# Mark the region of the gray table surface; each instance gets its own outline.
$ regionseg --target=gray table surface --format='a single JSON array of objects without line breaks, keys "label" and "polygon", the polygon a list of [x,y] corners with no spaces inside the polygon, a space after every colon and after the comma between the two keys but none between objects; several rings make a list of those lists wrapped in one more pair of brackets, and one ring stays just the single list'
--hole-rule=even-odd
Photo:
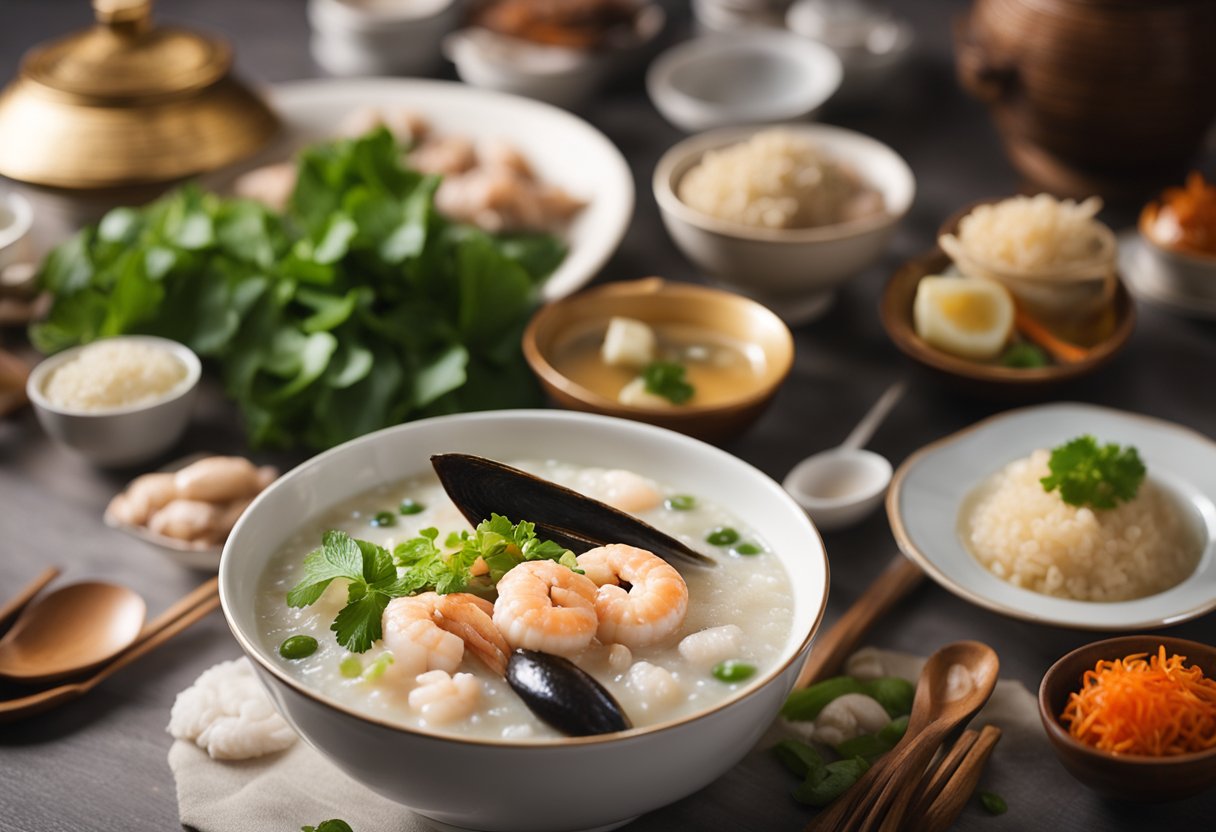
[{"label": "gray table surface", "polygon": [[[890,144],[909,161],[918,179],[917,201],[883,262],[849,285],[825,320],[797,328],[797,359],[793,374],[762,421],[727,448],[779,479],[803,455],[835,444],[888,384],[906,374],[913,380],[911,390],[871,446],[897,463],[922,445],[1006,407],[942,389],[906,366],[880,329],[876,308],[880,289],[895,264],[930,245],[938,222],[968,200],[1014,191],[1019,185],[981,108],[958,92],[953,76],[949,38],[951,18],[966,6],[958,0],[905,0],[894,5],[918,27],[915,58],[882,99],[862,109],[829,109],[824,119],[866,132]],[[173,697],[209,665],[240,653],[218,614],[104,684],[85,699],[39,718],[0,727],[0,831],[169,830],[178,827],[173,780],[165,760],[170,739],[164,731]],[[0,424],[0,596],[10,595],[48,564],[63,566],[66,580],[100,577],[127,584],[145,596],[154,615],[200,580],[100,523],[101,510],[131,473],[102,473],[52,447],[28,413]],[[1211,435],[1216,433],[1216,325],[1176,318],[1142,305],[1139,326],[1127,351],[1100,376],[1077,384],[1067,397],[1164,417]],[[1082,830],[1209,829],[1216,814],[1216,793],[1154,809],[1104,802],[1072,780],[1043,746],[1030,755],[1003,760],[1000,748],[988,776],[1012,809],[995,820],[970,807],[956,827],[967,830]],[[873,643],[922,654],[959,637],[984,640],[1000,652],[1003,676],[1020,680],[1033,690],[1050,662],[1094,636],[1018,622],[975,608],[932,584],[923,587],[872,633]],[[649,106],[638,76],[590,103],[583,114],[622,148],[635,174],[639,205],[625,242],[603,272],[602,279],[623,279],[652,274],[695,281],[699,277],[663,233],[649,186],[649,175],[660,153],[681,137]],[[270,83],[320,74],[309,58],[303,0],[164,0],[159,16],[224,32],[234,41],[245,76]],[[733,773],[705,791],[636,823],[633,829],[799,829],[810,813],[788,798],[789,779],[764,765]],[[854,530],[826,537],[833,573],[827,624],[841,613],[897,550],[881,513]],[[22,53],[32,44],[88,22],[84,0],[3,0],[0,4],[0,79],[12,76]],[[210,388],[179,454],[195,450],[242,451],[241,432],[235,410]],[[1211,617],[1172,629],[1176,635],[1210,641],[1216,639]],[[667,36],[683,36],[687,29],[686,3],[670,2],[675,22]],[[294,830],[312,818],[284,818],[283,830]],[[1126,226],[1131,218],[1113,213],[1111,221]],[[298,456],[269,459],[291,465]]]}]

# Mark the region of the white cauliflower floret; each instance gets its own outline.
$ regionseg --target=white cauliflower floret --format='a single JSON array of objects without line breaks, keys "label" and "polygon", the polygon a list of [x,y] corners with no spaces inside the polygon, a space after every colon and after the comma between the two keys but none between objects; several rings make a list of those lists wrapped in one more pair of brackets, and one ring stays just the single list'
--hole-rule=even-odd
[{"label": "white cauliflower floret", "polygon": [[679,643],[678,649],[682,657],[692,665],[709,668],[724,660],[738,657],[743,641],[743,630],[733,623],[702,630],[687,636]]},{"label": "white cauliflower floret", "polygon": [[669,707],[679,701],[683,696],[682,686],[676,677],[665,668],[643,661],[638,661],[632,665],[628,673],[628,683],[639,695],[642,710],[647,711]]},{"label": "white cauliflower floret", "polygon": [[863,682],[870,681],[890,675],[884,666],[880,651],[873,647],[864,647],[853,654],[847,659],[844,669],[845,674]]},{"label": "white cauliflower floret", "polygon": [[815,721],[814,740],[834,747],[845,741],[864,734],[876,733],[890,722],[890,717],[881,704],[867,695],[854,693],[840,696],[830,702],[819,714]]},{"label": "white cauliflower floret", "polygon": [[177,739],[193,741],[213,758],[235,760],[253,758],[285,749],[296,741],[296,735],[274,708],[269,698],[256,679],[248,658],[223,662],[205,671],[190,687],[178,695],[172,708],[168,732]]}]

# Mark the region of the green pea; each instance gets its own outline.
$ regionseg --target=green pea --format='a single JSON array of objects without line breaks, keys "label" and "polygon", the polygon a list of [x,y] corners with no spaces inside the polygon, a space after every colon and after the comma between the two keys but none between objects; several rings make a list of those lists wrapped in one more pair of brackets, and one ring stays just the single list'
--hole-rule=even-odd
[{"label": "green pea", "polygon": [[717,527],[707,535],[706,540],[711,544],[717,546],[729,546],[739,541],[740,537],[738,532],[734,529],[730,527]]},{"label": "green pea", "polygon": [[840,696],[851,693],[862,693],[863,689],[861,684],[851,677],[843,676],[828,679],[803,689],[791,693],[784,704],[781,712],[784,717],[791,720],[808,721],[814,720],[826,705]]},{"label": "green pea", "polygon": [[818,776],[812,772],[803,784],[794,790],[793,795],[796,800],[805,804],[818,807],[826,806],[842,794],[858,780],[869,769],[869,764],[860,756],[827,764]]},{"label": "green pea", "polygon": [[688,511],[696,508],[697,504],[696,497],[689,495],[673,495],[664,502],[667,509],[679,511]]},{"label": "green pea", "polygon": [[734,660],[726,660],[716,664],[712,670],[712,675],[720,681],[731,683],[743,681],[752,676],[756,670],[755,666],[745,662]]},{"label": "green pea", "polygon": [[862,692],[879,702],[891,717],[895,717],[910,714],[915,694],[915,686],[906,680],[898,677],[885,677],[862,683]]},{"label": "green pea", "polygon": [[356,678],[360,676],[363,670],[361,661],[357,656],[351,655],[343,659],[339,665],[339,671],[342,676],[346,678]]},{"label": "green pea", "polygon": [[370,522],[372,526],[379,527],[393,526],[396,522],[396,515],[389,511],[381,511],[374,514]]},{"label": "green pea", "polygon": [[825,762],[817,751],[805,742],[789,739],[780,740],[774,747],[773,750],[779,761],[795,776],[806,779],[814,772],[821,772],[825,767]]},{"label": "green pea", "polygon": [[281,656],[286,659],[293,660],[303,659],[313,654],[318,649],[318,643],[315,638],[305,635],[297,635],[286,638],[280,645],[278,649]]},{"label": "green pea", "polygon": [[983,791],[979,793],[979,799],[982,806],[989,814],[996,815],[1004,814],[1008,809],[1006,801],[998,795],[992,792]]},{"label": "green pea", "polygon": [[408,497],[400,503],[399,510],[400,514],[406,516],[419,514],[424,511],[426,507],[422,504]]},{"label": "green pea", "polygon": [[759,546],[751,542],[745,542],[739,544],[732,549],[733,554],[748,556],[759,554],[763,551]]}]

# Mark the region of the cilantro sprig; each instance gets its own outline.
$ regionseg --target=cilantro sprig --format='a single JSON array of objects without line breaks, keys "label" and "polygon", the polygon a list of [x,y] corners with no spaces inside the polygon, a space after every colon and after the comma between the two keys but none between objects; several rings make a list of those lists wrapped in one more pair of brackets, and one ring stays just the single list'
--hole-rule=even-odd
[{"label": "cilantro sprig", "polygon": [[[508,518],[495,514],[472,532],[464,531],[448,535],[442,548],[438,545],[439,531],[433,527],[422,529],[418,535],[397,545],[392,553],[372,542],[356,539],[337,529],[324,533],[321,547],[305,556],[303,577],[286,595],[287,604],[292,607],[306,607],[316,602],[335,579],[347,580],[347,602],[330,627],[340,644],[353,653],[363,653],[382,637],[382,615],[390,600],[430,590],[443,594],[468,591],[490,596],[499,579],[517,564],[529,560],[550,559],[579,572],[574,554],[560,545],[536,537],[534,524],[524,521],[514,525]],[[473,569],[479,558],[485,562],[489,572],[474,577]]]},{"label": "cilantro sprig", "polygon": [[685,379],[685,367],[677,363],[664,361],[653,361],[642,370],[645,389],[649,392],[662,397],[677,405],[683,404],[689,401],[695,393],[695,387]]},{"label": "cilantro sprig", "polygon": [[1039,480],[1046,492],[1058,489],[1062,500],[1070,505],[1104,509],[1114,508],[1119,502],[1133,499],[1146,475],[1146,469],[1135,447],[1108,443],[1100,446],[1092,435],[1083,435],[1053,449],[1048,464],[1050,475]]}]

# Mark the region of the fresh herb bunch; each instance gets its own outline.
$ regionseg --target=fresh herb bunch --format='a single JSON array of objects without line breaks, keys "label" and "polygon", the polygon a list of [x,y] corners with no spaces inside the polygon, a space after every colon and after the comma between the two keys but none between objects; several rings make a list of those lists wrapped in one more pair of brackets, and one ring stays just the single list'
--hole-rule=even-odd
[{"label": "fresh herb bunch", "polygon": [[686,369],[678,363],[665,361],[654,361],[647,365],[642,372],[645,389],[649,392],[662,397],[677,405],[686,404],[693,396],[696,388],[685,379]]},{"label": "fresh herb bunch", "polygon": [[1114,508],[1119,502],[1133,499],[1146,475],[1146,469],[1134,446],[1123,447],[1114,443],[1099,445],[1092,435],[1083,435],[1053,449],[1048,464],[1050,475],[1039,480],[1046,492],[1058,489],[1062,500],[1070,505],[1104,509]]},{"label": "fresh herb bunch", "polygon": [[53,251],[40,269],[39,282],[56,297],[48,319],[30,328],[31,341],[44,353],[122,333],[156,334],[178,340],[219,365],[229,395],[240,404],[252,445],[327,447],[403,420],[458,411],[534,405],[540,396],[518,348],[520,333],[535,302],[535,287],[564,259],[564,244],[550,235],[500,236],[450,222],[435,212],[433,197],[440,180],[402,167],[400,145],[382,128],[363,137],[314,145],[300,156],[298,182],[285,213],[278,214],[253,201],[223,198],[188,185],[143,208],[118,208]]},{"label": "fresh herb bunch", "polygon": [[[574,554],[560,545],[536,537],[534,524],[524,521],[513,525],[509,519],[495,514],[472,532],[451,533],[445,541],[446,552],[436,545],[439,533],[435,528],[422,529],[418,536],[397,545],[392,553],[372,542],[352,538],[343,531],[331,530],[323,534],[322,546],[305,556],[303,577],[285,596],[289,607],[306,607],[316,602],[335,578],[347,579],[347,602],[330,627],[339,643],[355,654],[365,652],[382,637],[382,615],[391,599],[433,590],[440,594],[469,591],[488,596],[505,573],[523,561],[548,559],[578,571]],[[475,577],[471,570],[479,557],[485,562],[489,572]]]}]

